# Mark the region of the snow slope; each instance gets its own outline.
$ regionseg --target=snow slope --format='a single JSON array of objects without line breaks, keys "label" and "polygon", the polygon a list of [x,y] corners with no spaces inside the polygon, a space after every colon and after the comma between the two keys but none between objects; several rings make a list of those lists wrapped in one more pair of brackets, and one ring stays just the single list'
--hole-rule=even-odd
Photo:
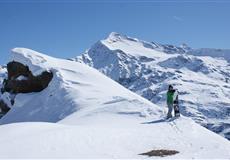
[{"label": "snow slope", "polygon": [[181,111],[183,115],[191,117],[197,122],[218,133],[230,139],[230,71],[230,66],[229,62],[222,58],[216,57],[210,53],[214,57],[206,56],[200,56],[190,55],[194,50],[185,45],[178,47],[170,45],[161,45],[156,43],[143,41],[116,33],[111,33],[106,39],[99,41],[83,54],[75,59],[77,61],[88,65],[97,69],[109,77],[113,79],[134,92],[161,106],[165,106],[165,95],[168,85],[172,84],[180,91],[180,101]]},{"label": "snow slope", "polygon": [[50,57],[28,49],[21,48],[17,48],[12,51],[12,60],[18,61],[27,65],[34,74],[38,74],[45,70],[54,72],[54,78],[46,89],[39,93],[22,94],[16,95],[16,103],[12,108],[0,121],[4,125],[0,125],[0,158],[148,158],[138,154],[155,149],[167,149],[178,150],[180,153],[169,158],[230,158],[230,142],[218,135],[206,129],[195,123],[190,119],[182,117],[173,121],[166,121],[163,119],[165,115],[165,108],[160,107],[133,93],[94,69],[82,64],[70,61]]},{"label": "snow slope", "polygon": [[37,121],[56,122],[77,111],[79,112],[91,112],[104,109],[109,111],[109,106],[114,103],[121,103],[125,106],[121,108],[117,107],[112,109],[111,112],[126,112],[132,114],[133,112],[140,115],[145,116],[152,113],[156,114],[161,111],[158,106],[154,105],[150,102],[126,89],[109,78],[106,77],[98,71],[83,64],[77,63],[67,60],[58,59],[44,55],[28,49],[17,48],[12,51],[12,60],[17,61],[29,66],[29,67],[33,74],[39,74],[46,70],[54,72],[54,77],[47,89],[38,93],[22,94],[18,94],[15,100],[15,104],[11,111],[0,120],[0,124],[25,121]]},{"label": "snow slope", "polygon": [[179,119],[172,122],[159,122],[147,124],[141,124],[152,120],[148,119],[117,115],[94,114],[93,116],[88,116],[83,118],[75,119],[74,125],[69,125],[69,120],[57,124],[40,122],[19,123],[0,126],[1,135],[0,140],[1,144],[0,149],[0,157],[3,158],[148,158],[144,156],[137,155],[154,149],[172,149],[177,150],[181,153],[167,158],[210,158],[229,158],[230,143],[225,139],[199,126],[190,120],[188,119]]}]

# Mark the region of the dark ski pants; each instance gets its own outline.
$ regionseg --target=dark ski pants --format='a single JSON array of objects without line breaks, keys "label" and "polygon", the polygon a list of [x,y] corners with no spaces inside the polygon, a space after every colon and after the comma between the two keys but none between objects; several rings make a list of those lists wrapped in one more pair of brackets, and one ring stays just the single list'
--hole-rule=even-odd
[{"label": "dark ski pants", "polygon": [[172,116],[173,104],[167,104],[168,108],[167,118],[171,118]]}]

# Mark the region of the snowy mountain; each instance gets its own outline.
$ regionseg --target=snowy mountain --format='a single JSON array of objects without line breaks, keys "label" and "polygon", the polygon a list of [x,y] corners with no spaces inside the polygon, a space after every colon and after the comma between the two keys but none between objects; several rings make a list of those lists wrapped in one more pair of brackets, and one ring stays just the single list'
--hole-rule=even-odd
[{"label": "snowy mountain", "polygon": [[198,56],[208,56],[220,58],[223,58],[229,62],[230,62],[230,49],[214,49],[206,48],[202,48],[200,49],[194,49],[190,51],[188,51],[188,54],[190,54]]},{"label": "snowy mountain", "polygon": [[114,81],[92,68],[80,63],[62,59],[53,58],[29,49],[21,48],[12,49],[12,60],[27,66],[30,71],[35,75],[39,75],[45,71],[53,72],[53,77],[47,88],[39,92],[27,93],[20,93],[16,95],[15,103],[10,110],[0,121],[4,125],[0,125],[0,158],[148,158],[139,154],[154,150],[160,149],[169,150],[175,150],[180,153],[171,156],[170,158],[230,158],[230,142],[224,138],[202,127],[189,118],[182,117],[178,119],[167,121],[164,120],[166,109],[156,105],[128,90]]},{"label": "snowy mountain", "polygon": [[[230,65],[227,60],[215,56],[227,56],[227,54],[214,54],[215,52],[211,49],[211,53],[192,49],[185,44],[180,47],[176,47],[171,45],[162,45],[152,42],[150,43],[113,32],[104,40],[99,41],[83,54],[75,59],[77,61],[88,65],[97,69],[106,75],[130,90],[142,96],[163,108],[166,106],[165,101],[166,97],[165,95],[169,84],[173,84],[180,92],[180,108],[183,115],[191,117],[197,122],[213,131],[230,139],[230,80]],[[202,56],[204,53],[211,56]]]}]

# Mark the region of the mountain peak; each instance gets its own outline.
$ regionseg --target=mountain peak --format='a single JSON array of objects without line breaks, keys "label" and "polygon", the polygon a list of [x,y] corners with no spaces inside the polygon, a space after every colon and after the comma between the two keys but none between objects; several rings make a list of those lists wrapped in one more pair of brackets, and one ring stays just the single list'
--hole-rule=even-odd
[{"label": "mountain peak", "polygon": [[116,32],[111,32],[109,35],[109,37],[117,37],[121,36],[121,34]]},{"label": "mountain peak", "polygon": [[118,41],[122,39],[127,39],[127,36],[121,34],[116,32],[111,32],[107,38],[106,40],[113,41]]},{"label": "mountain peak", "polygon": [[178,47],[182,47],[180,48],[187,50],[191,50],[191,48],[188,44],[184,43],[183,43]]}]

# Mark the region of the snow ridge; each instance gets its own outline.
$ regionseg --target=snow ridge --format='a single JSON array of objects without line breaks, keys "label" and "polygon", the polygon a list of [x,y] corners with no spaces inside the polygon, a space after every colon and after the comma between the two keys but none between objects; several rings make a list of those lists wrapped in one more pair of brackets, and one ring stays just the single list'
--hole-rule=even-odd
[{"label": "snow ridge", "polygon": [[[0,121],[1,124],[5,124],[14,122],[33,121],[57,122],[70,115],[76,112],[83,115],[92,110],[103,110],[107,112],[118,112],[120,113],[125,112],[130,113],[134,112],[141,116],[147,116],[153,114],[159,114],[162,112],[159,107],[139,96],[131,92],[109,78],[108,78],[96,70],[83,64],[78,63],[67,60],[57,59],[34,51],[29,49],[21,48],[16,48],[12,50],[12,61],[17,61],[28,66],[31,71],[35,74],[39,74],[42,72],[47,70],[53,72],[54,76],[47,89],[46,89],[39,93],[23,94],[19,94],[16,96],[15,103],[10,112],[5,115]],[[120,108],[116,107],[110,108],[117,103],[125,104],[126,107]],[[107,86],[109,86],[111,90],[107,91]]]}]

